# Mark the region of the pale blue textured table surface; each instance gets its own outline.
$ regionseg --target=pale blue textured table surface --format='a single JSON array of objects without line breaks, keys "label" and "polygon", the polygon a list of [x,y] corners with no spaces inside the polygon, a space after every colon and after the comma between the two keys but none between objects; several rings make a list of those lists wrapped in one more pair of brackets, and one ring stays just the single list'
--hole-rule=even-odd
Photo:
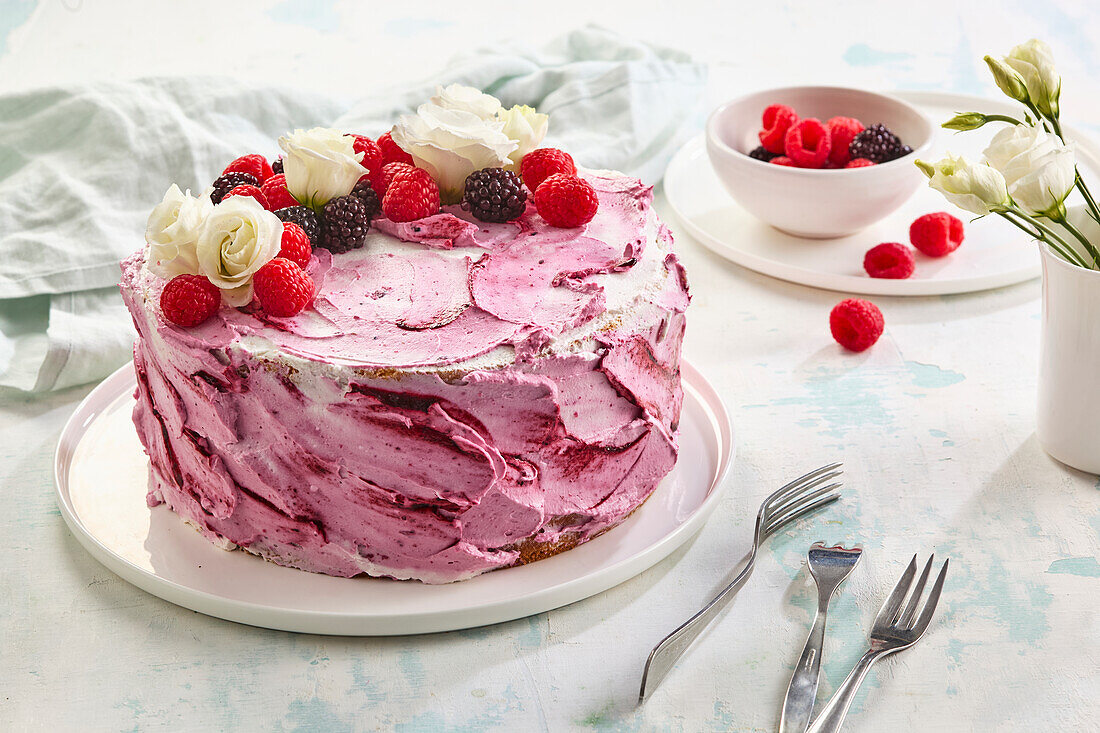
[{"label": "pale blue textured table surface", "polygon": [[[833,604],[821,694],[834,690],[854,662],[881,599],[913,552],[949,555],[953,562],[940,612],[925,641],[873,671],[851,714],[849,730],[1097,730],[1100,722],[1100,481],[1059,466],[1041,452],[1033,433],[1039,282],[979,294],[913,299],[876,298],[888,321],[885,337],[865,355],[846,355],[827,337],[827,313],[839,295],[774,281],[727,263],[682,235],[677,243],[694,288],[685,355],[712,380],[733,411],[741,447],[724,502],[695,541],[649,571],[604,594],[556,611],[493,627],[431,636],[379,639],[325,638],[249,628],[185,611],[135,589],[98,565],[70,536],[53,502],[52,455],[62,424],[90,386],[31,400],[8,393],[0,404],[0,486],[7,508],[0,516],[0,638],[0,730],[136,730],[663,731],[774,730],[785,686],[812,616],[815,594],[803,565],[805,550],[813,540],[864,543],[866,556]],[[0,92],[65,81],[157,74],[222,73],[343,93],[426,76],[456,50],[511,37],[538,42],[587,20],[692,52],[712,65],[712,102],[746,89],[793,83],[832,83],[995,95],[980,59],[1034,36],[1050,41],[1064,75],[1063,115],[1078,126],[1100,136],[1100,10],[1089,0],[1044,3],[809,4],[606,2],[479,7],[476,3],[422,3],[409,7],[299,2],[237,3],[199,2],[168,9],[142,3],[20,2],[0,2]],[[643,709],[634,707],[638,680],[648,648],[704,601],[746,552],[758,499],[786,479],[831,459],[847,462],[849,501],[771,540],[749,585]]]}]

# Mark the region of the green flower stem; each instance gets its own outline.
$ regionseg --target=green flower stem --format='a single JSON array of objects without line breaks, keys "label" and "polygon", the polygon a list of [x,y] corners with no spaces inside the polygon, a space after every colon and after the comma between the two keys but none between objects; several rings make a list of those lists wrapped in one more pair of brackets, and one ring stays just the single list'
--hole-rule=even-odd
[{"label": "green flower stem", "polygon": [[[1028,217],[1017,209],[1008,209],[997,213],[1036,239],[1047,243],[1064,259],[1072,264],[1078,265],[1086,269],[1091,269],[1081,256],[1050,228],[1045,226],[1035,219]],[[1030,228],[1028,224],[1035,228]]]},{"label": "green flower stem", "polygon": [[[1087,186],[1084,180],[1079,173],[1079,169],[1075,167],[1075,185],[1082,195],[1085,201],[1091,217],[1098,223],[1100,223],[1100,209]],[[1055,133],[1065,145],[1066,141],[1058,118],[1054,116],[1051,120]]]},{"label": "green flower stem", "polygon": [[1060,215],[1059,218],[1050,218],[1064,227],[1081,243],[1092,259],[1095,266],[1092,269],[1100,270],[1100,251],[1072,224],[1067,219],[1064,215]]},{"label": "green flower stem", "polygon": [[1046,242],[1058,255],[1071,264],[1077,264],[1072,256],[1060,245],[1050,240],[1044,236],[1042,232],[1030,228],[1022,222],[1012,217],[1008,211],[998,211],[997,214],[1023,231],[1035,240]]},{"label": "green flower stem", "polygon": [[986,117],[986,122],[992,122],[997,121],[1009,123],[1015,126],[1021,124],[1021,121],[1013,117],[1005,115],[995,114],[989,114],[984,116]]}]

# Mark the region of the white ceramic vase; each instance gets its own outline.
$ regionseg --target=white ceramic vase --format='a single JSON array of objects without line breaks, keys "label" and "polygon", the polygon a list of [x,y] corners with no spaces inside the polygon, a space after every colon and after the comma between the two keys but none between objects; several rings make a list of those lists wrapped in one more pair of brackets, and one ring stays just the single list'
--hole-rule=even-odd
[{"label": "white ceramic vase", "polygon": [[[1041,244],[1043,266],[1041,344],[1037,415],[1037,437],[1045,451],[1060,462],[1086,473],[1100,474],[1100,271],[1086,269],[1071,264]],[[1069,212],[1070,221],[1100,248],[1100,226],[1089,217],[1083,207],[1076,207]],[[1067,235],[1066,240],[1076,244],[1076,240]]]}]

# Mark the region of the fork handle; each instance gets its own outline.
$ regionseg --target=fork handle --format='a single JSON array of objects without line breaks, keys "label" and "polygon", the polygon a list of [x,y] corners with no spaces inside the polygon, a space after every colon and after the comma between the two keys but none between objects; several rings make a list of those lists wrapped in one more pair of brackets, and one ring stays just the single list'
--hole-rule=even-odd
[{"label": "fork handle", "polygon": [[817,614],[802,653],[797,663],[788,687],[781,715],[779,733],[805,733],[810,722],[818,684],[827,615],[828,595],[823,600],[819,598],[819,604]]},{"label": "fork handle", "polygon": [[881,651],[869,649],[860,659],[840,687],[812,723],[807,733],[835,733],[839,731],[854,698],[872,665],[885,654]]}]

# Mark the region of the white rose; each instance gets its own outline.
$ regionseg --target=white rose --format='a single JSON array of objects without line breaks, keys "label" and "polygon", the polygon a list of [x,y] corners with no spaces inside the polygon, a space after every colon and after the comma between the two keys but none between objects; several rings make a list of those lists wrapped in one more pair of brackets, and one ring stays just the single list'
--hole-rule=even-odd
[{"label": "white rose", "polygon": [[206,218],[213,206],[209,195],[196,198],[191,196],[189,190],[184,194],[177,185],[172,184],[161,201],[152,211],[147,221],[145,239],[149,246],[148,267],[153,274],[169,279],[180,274],[194,274],[198,272],[198,264],[196,254],[196,243]]},{"label": "white rose", "polygon": [[517,143],[518,147],[511,153],[509,157],[513,165],[518,165],[523,156],[537,148],[539,144],[545,136],[548,128],[548,115],[539,113],[532,107],[525,105],[515,105],[509,109],[499,111],[496,116],[504,122],[503,130],[504,134]]},{"label": "white rose", "polygon": [[509,164],[509,156],[519,145],[502,132],[504,123],[496,118],[487,120],[471,112],[446,108],[430,102],[420,105],[416,115],[403,115],[392,130],[392,139],[413,158],[416,165],[428,171],[439,186],[442,203],[455,203],[461,199],[465,179],[472,172],[488,167],[503,167]]},{"label": "white rose", "polygon": [[366,172],[361,164],[364,153],[355,151],[353,147],[354,138],[332,128],[314,128],[307,131],[299,130],[279,138],[279,144],[286,154],[283,165],[288,190],[295,199],[304,205],[318,209],[333,198],[349,194],[356,183]]},{"label": "white rose", "polygon": [[245,196],[235,196],[224,200],[211,211],[199,236],[196,249],[199,272],[222,290],[223,299],[231,306],[241,306],[251,302],[253,294],[252,278],[256,271],[278,255],[281,247],[282,223],[274,214],[264,209],[255,199]]},{"label": "white rose", "polygon": [[1061,86],[1061,78],[1055,67],[1051,50],[1047,44],[1037,39],[1032,39],[1013,48],[1003,61],[1020,74],[1027,88],[1029,97],[1042,114],[1051,117],[1058,117]]},{"label": "white rose", "polygon": [[501,108],[501,104],[499,100],[491,95],[486,94],[473,87],[461,85],[456,83],[445,87],[437,86],[436,95],[430,98],[430,103],[445,109],[470,113],[487,120],[497,115]]},{"label": "white rose", "polygon": [[997,133],[983,153],[986,163],[1000,171],[1005,180],[1008,192],[1017,205],[1028,214],[1057,214],[1062,210],[1064,200],[1074,186],[1076,178],[1076,165],[1073,150],[1054,135],[1036,126],[1022,124],[1003,129]]},{"label": "white rose", "polygon": [[933,164],[918,160],[916,164],[929,179],[929,186],[938,191],[950,202],[962,209],[980,215],[984,215],[1008,206],[1010,201],[1004,178],[1000,172],[988,165],[972,162],[963,157],[954,157],[949,154],[945,158]]}]

